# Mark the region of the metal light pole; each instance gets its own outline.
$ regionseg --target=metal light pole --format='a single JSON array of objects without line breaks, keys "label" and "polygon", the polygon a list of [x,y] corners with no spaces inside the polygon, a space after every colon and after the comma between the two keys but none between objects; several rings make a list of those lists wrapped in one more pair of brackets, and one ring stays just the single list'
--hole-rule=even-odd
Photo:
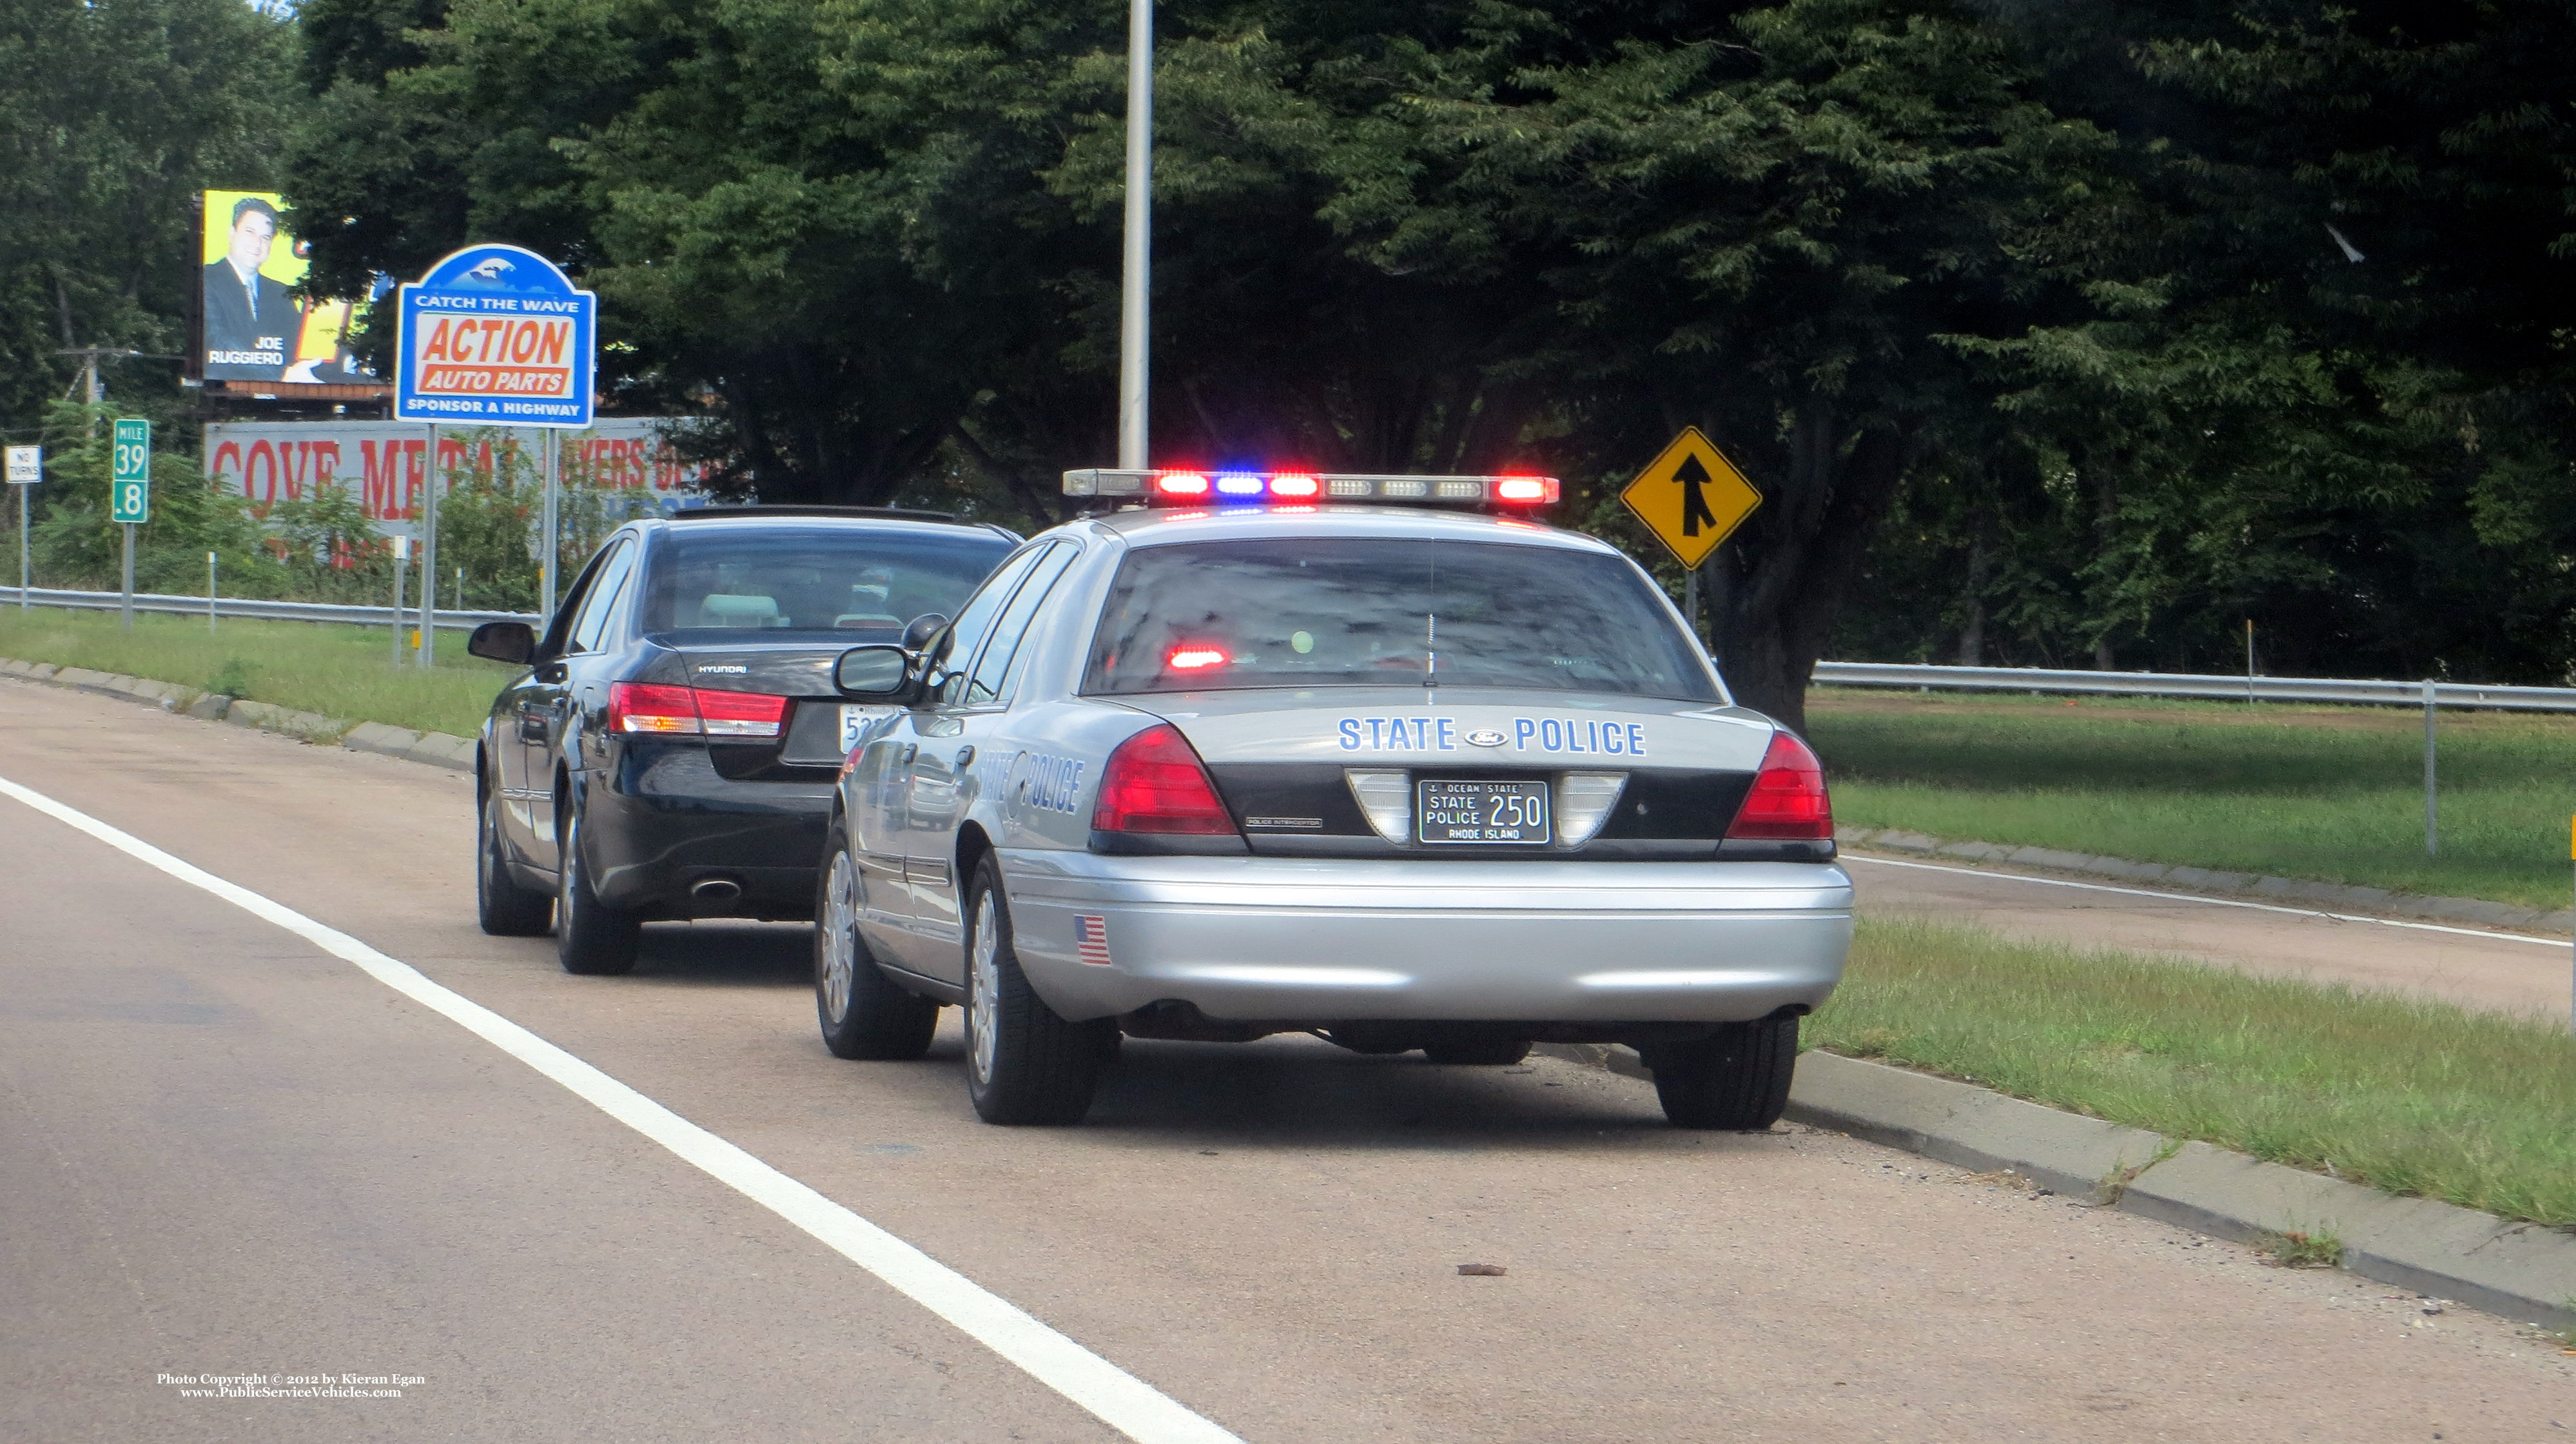
[{"label": "metal light pole", "polygon": [[2424,747],[2423,756],[2425,835],[2425,850],[2428,857],[2438,855],[2436,729],[2438,697],[2436,679],[2426,678],[2421,685],[2424,717]]},{"label": "metal light pole", "polygon": [[1118,466],[1124,470],[1148,467],[1148,359],[1150,324],[1150,255],[1153,51],[1152,0],[1130,0],[1129,96],[1126,123],[1126,167],[1123,250]]}]

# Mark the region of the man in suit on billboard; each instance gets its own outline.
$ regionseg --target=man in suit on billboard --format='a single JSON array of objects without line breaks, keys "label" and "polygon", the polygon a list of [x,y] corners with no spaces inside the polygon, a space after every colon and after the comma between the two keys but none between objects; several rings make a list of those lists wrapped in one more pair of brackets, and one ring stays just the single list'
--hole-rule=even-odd
[{"label": "man in suit on billboard", "polygon": [[233,204],[227,254],[205,268],[203,292],[204,378],[277,381],[294,361],[302,316],[286,284],[260,273],[279,232],[279,215],[268,200],[249,196]]}]

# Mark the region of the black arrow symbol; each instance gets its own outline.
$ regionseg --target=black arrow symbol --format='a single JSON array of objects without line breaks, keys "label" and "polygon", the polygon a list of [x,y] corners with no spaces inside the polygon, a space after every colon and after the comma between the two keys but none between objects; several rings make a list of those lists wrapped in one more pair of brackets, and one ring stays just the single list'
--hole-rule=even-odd
[{"label": "black arrow symbol", "polygon": [[1717,520],[1702,490],[1712,479],[1696,455],[1687,455],[1673,477],[1684,487],[1682,534],[1686,537],[1698,536],[1700,524],[1704,521],[1714,530]]}]

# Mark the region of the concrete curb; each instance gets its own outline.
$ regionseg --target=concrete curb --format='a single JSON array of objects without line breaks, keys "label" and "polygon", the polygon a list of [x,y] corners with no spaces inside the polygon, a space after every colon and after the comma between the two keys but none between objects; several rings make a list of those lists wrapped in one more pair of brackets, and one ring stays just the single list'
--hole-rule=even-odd
[{"label": "concrete curb", "polygon": [[1899,829],[1837,828],[1837,845],[1968,861],[1994,862],[2109,878],[2125,884],[2152,885],[2178,891],[2250,894],[2271,902],[2548,934],[2576,932],[2576,910],[2545,911],[2487,900],[2397,893],[2387,890],[2085,855],[2035,847],[1936,838]]},{"label": "concrete curb", "polygon": [[[2341,1266],[2361,1276],[2469,1305],[2510,1319],[2557,1328],[2576,1326],[2576,1234],[2496,1217],[2427,1199],[2401,1197],[2193,1141],[2188,1142],[2015,1099],[1989,1089],[1812,1049],[1799,1057],[1786,1117],[1976,1171],[2011,1170],[2058,1194],[2234,1241],[2250,1242],[2281,1233],[2330,1234],[2343,1243]],[[1619,1045],[1541,1045],[1534,1051],[1634,1077],[1652,1078],[1634,1051]]]},{"label": "concrete curb", "polygon": [[473,771],[476,740],[437,732],[422,733],[378,723],[349,721],[162,682],[0,657],[0,676],[13,676],[124,700],[140,702],[194,717],[395,758],[465,772]]}]

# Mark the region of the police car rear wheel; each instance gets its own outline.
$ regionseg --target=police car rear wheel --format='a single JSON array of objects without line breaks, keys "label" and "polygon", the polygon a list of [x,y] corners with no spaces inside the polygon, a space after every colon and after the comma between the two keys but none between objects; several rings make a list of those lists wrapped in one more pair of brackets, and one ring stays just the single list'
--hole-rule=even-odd
[{"label": "police car rear wheel", "polygon": [[549,929],[554,899],[546,893],[521,886],[510,874],[500,837],[498,795],[487,789],[480,809],[478,825],[477,893],[478,919],[481,930],[492,936],[542,937]]},{"label": "police car rear wheel", "polygon": [[909,1061],[921,1058],[930,1046],[938,1021],[939,1003],[905,992],[881,971],[855,926],[860,907],[858,868],[848,851],[844,825],[835,820],[827,835],[826,857],[830,860],[818,881],[815,939],[817,1008],[823,1038],[832,1054],[843,1059]]},{"label": "police car rear wheel", "polygon": [[978,862],[967,897],[968,937],[967,1071],[970,1099],[983,1121],[999,1124],[1068,1124],[1080,1121],[1089,1108],[1103,1061],[1103,1032],[1116,1032],[1114,1019],[1070,1022],[1053,1013],[1030,985],[1016,958],[1007,903],[993,858],[988,854]]},{"label": "police car rear wheel", "polygon": [[1653,1073],[1660,1102],[1670,1123],[1681,1128],[1762,1132],[1774,1125],[1785,1111],[1797,1052],[1798,1018],[1791,1016],[1724,1026],[1709,1038],[1690,1043],[1653,1045],[1644,1051]]},{"label": "police car rear wheel", "polygon": [[640,918],[634,913],[600,904],[591,886],[581,847],[581,817],[577,808],[570,811],[561,839],[555,912],[559,962],[566,972],[583,975],[619,975],[633,970],[640,943]]}]

